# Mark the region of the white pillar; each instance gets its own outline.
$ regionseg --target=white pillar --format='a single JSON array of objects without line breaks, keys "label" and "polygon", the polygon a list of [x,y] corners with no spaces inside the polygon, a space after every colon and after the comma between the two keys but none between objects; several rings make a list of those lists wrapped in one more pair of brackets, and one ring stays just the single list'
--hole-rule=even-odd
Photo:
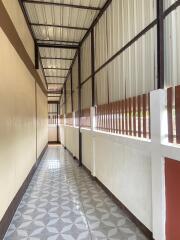
[{"label": "white pillar", "polygon": [[164,157],[161,152],[161,144],[166,141],[167,137],[167,120],[166,115],[167,117],[166,104],[166,91],[161,89],[151,92],[150,97],[150,103],[151,125],[151,130],[152,152],[151,158],[152,170],[152,220],[153,238],[157,240],[165,240],[165,185],[164,162]]}]

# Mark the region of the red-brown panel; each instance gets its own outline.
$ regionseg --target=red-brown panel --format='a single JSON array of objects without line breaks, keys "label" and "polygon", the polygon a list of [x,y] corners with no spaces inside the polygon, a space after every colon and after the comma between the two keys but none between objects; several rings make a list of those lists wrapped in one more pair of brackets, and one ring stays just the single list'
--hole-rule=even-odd
[{"label": "red-brown panel", "polygon": [[106,110],[107,104],[104,104],[104,130],[107,131],[107,125],[106,127],[107,119]]},{"label": "red-brown panel", "polygon": [[103,129],[105,132],[105,103],[103,106]]},{"label": "red-brown panel", "polygon": [[142,102],[143,108],[143,137],[146,138],[147,136],[147,131],[146,128],[147,130],[146,117],[147,103],[147,95],[145,94],[143,94],[143,104]]},{"label": "red-brown panel", "polygon": [[114,128],[113,123],[113,114],[112,103],[110,103],[110,114],[111,126],[111,130],[110,128],[111,132],[113,132],[113,126]]},{"label": "red-brown panel", "polygon": [[138,137],[141,137],[141,96],[138,96],[137,98],[137,102],[138,116]]},{"label": "red-brown panel", "polygon": [[180,238],[180,186],[180,162],[170,159],[165,159],[165,175],[166,195],[166,240],[179,240]]},{"label": "red-brown panel", "polygon": [[97,130],[99,130],[99,106],[97,106]]},{"label": "red-brown panel", "polygon": [[114,102],[114,131],[116,134],[117,125],[116,127],[116,123],[117,115],[116,117],[117,112],[116,107],[116,102]]},{"label": "red-brown panel", "polygon": [[116,103],[114,101],[113,105],[114,113],[113,111],[114,124],[114,133],[116,133]]},{"label": "red-brown panel", "polygon": [[122,134],[125,134],[125,103],[123,99],[122,102]]},{"label": "red-brown panel", "polygon": [[103,132],[104,128],[104,105],[101,105],[101,129]]},{"label": "red-brown panel", "polygon": [[148,121],[149,119],[148,124],[149,124],[148,128],[149,136],[149,140],[151,137],[151,125],[150,118],[151,120],[150,115],[150,93],[148,93],[148,119],[149,117]]},{"label": "red-brown panel", "polygon": [[115,126],[114,115],[114,103],[111,103],[112,119],[112,132],[114,133]]},{"label": "red-brown panel", "polygon": [[114,133],[116,133],[116,102],[114,102]]},{"label": "red-brown panel", "polygon": [[119,101],[116,102],[117,116],[117,121],[116,119],[117,125],[117,134],[119,134],[120,133],[119,128],[120,130],[119,125],[119,120],[120,112],[119,105]]},{"label": "red-brown panel", "polygon": [[106,122],[107,125],[107,130],[109,133],[109,104],[106,104],[106,113],[107,117],[106,115],[107,123]]},{"label": "red-brown panel", "polygon": [[176,121],[176,140],[179,145],[180,143],[180,86],[176,86],[175,89],[175,105]]},{"label": "red-brown panel", "polygon": [[167,116],[168,120],[167,118],[168,122],[168,139],[170,143],[173,143],[173,117],[172,113],[173,105],[173,88],[168,88],[167,91]]},{"label": "red-brown panel", "polygon": [[101,105],[101,130],[103,131],[104,130],[103,125],[103,105]]},{"label": "red-brown panel", "polygon": [[133,135],[136,136],[136,97],[133,97]]},{"label": "red-brown panel", "polygon": [[121,123],[122,119],[121,121],[122,107],[121,101],[119,101],[119,133],[122,134],[122,129],[121,125],[122,127]]},{"label": "red-brown panel", "polygon": [[106,131],[109,131],[109,115],[108,108],[108,104],[106,104],[106,127],[107,127]]},{"label": "red-brown panel", "polygon": [[132,135],[132,100],[133,99],[129,98],[129,105],[128,103],[129,107],[129,135]]},{"label": "red-brown panel", "polygon": [[107,116],[108,120],[107,124],[108,130],[109,133],[110,131],[110,126],[111,128],[110,121],[110,117],[109,104],[107,104],[107,110],[108,118]]},{"label": "red-brown panel", "polygon": [[128,115],[127,117],[128,113],[128,101],[126,98],[125,103],[125,134],[128,135]]},{"label": "red-brown panel", "polygon": [[102,105],[100,105],[100,113],[99,111],[100,117],[100,130],[102,130]]}]

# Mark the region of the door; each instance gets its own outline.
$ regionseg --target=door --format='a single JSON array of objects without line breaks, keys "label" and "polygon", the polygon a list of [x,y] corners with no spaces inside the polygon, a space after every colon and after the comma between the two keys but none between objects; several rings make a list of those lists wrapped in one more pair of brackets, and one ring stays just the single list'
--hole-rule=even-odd
[{"label": "door", "polygon": [[51,143],[59,143],[59,104],[58,102],[56,103],[57,102],[50,103],[49,101],[48,106],[48,142]]}]

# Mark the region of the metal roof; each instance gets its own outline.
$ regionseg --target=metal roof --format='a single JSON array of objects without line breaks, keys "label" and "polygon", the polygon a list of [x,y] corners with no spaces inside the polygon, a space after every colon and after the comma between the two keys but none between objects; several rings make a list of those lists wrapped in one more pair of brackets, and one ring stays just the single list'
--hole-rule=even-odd
[{"label": "metal roof", "polygon": [[[40,58],[42,63],[43,71],[47,83],[48,89],[53,89],[60,91],[66,78],[73,60],[76,54],[77,48],[90,28],[92,24],[100,13],[108,0],[21,0],[21,5],[23,8],[34,38],[38,46]],[[57,97],[52,98],[52,93],[51,96],[52,100]],[[62,48],[59,48],[60,44]]]}]

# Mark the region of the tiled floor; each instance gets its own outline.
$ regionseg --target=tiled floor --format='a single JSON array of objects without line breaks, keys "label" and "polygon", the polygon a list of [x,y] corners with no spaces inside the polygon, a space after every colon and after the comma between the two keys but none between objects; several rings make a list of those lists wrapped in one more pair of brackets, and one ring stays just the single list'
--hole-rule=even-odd
[{"label": "tiled floor", "polygon": [[62,148],[51,146],[48,150],[40,164],[28,188],[14,217],[4,240],[59,240],[63,239],[68,240],[98,240],[102,239],[123,240],[147,240],[136,227],[96,183],[91,178],[84,169],[78,167],[77,161],[73,160],[70,154]]}]

